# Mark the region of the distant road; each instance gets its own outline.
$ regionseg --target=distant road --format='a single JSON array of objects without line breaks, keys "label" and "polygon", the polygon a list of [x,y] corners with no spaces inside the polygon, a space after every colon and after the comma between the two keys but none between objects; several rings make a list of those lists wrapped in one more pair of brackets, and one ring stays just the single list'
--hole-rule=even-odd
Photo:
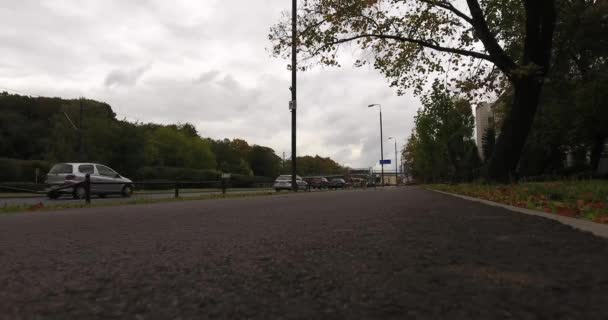
[{"label": "distant road", "polygon": [[[1,193],[0,196],[0,206],[23,205],[35,205],[41,203],[45,205],[58,205],[79,203],[85,201],[79,199],[77,200],[68,195],[65,195],[58,199],[54,200],[48,198],[44,196],[34,196],[14,197],[3,198]],[[174,191],[162,191],[160,192],[137,192],[131,197],[134,199],[155,199],[174,198]],[[180,191],[180,197],[184,198],[191,197],[198,197],[208,195],[221,194],[221,191],[214,189],[205,190],[203,189],[199,191]],[[112,203],[113,202],[124,202],[129,199],[118,195],[110,195],[105,198],[100,198],[97,196],[92,196],[92,202]],[[237,193],[242,194],[269,191],[267,192],[274,192],[274,189],[266,188],[252,188],[248,189],[228,189],[228,193]]]},{"label": "distant road", "polygon": [[339,192],[284,193],[276,196],[178,202],[40,212],[0,216],[0,318],[5,319],[427,319],[608,319],[608,240],[580,232],[551,220],[525,215],[416,188],[380,188]]}]

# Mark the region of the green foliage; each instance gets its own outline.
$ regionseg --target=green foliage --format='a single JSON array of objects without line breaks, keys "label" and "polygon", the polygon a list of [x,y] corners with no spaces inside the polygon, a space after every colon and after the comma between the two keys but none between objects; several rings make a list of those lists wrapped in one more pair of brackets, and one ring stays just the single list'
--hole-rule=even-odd
[{"label": "green foliage", "polygon": [[[44,175],[50,170],[51,165],[48,161],[34,160],[21,160],[0,158],[0,181],[20,181],[24,182],[29,181],[35,181],[36,177],[40,180],[42,180]],[[36,169],[38,169],[38,177],[36,174]]]},{"label": "green foliage", "polygon": [[246,146],[244,153],[239,149],[237,149],[240,142],[234,142],[227,139],[222,140],[217,140],[211,141],[212,145],[212,149],[216,157],[219,171],[241,174],[244,175],[253,175],[253,171],[251,169],[248,162],[244,159],[249,151],[248,145],[245,141],[242,147]]},{"label": "green foliage", "polygon": [[[520,161],[519,172],[521,176],[532,176],[552,174],[568,174],[583,170],[595,171],[601,154],[604,141],[608,136],[608,79],[608,24],[605,17],[608,16],[608,3],[593,1],[571,1],[561,0],[559,22],[556,26],[555,39],[554,60],[540,100],[539,110],[536,115],[533,127]],[[573,168],[564,168],[566,153],[572,153],[575,161]],[[588,152],[591,156],[591,163],[586,162]]]},{"label": "green foliage", "polygon": [[[4,157],[29,160],[34,159],[45,159],[44,163],[15,160],[1,160],[0,181],[34,181],[33,166],[40,167],[43,174],[49,171],[49,163],[82,161],[104,163],[126,176],[138,179],[185,180],[217,180],[219,171],[237,174],[238,184],[245,185],[260,182],[254,175],[275,178],[282,168],[281,160],[270,147],[252,146],[242,139],[216,140],[201,138],[192,124],[165,125],[132,123],[118,120],[109,105],[87,99],[67,100],[56,98],[37,98],[12,95],[0,92],[0,154]],[[339,166],[329,158],[320,159],[333,168]],[[80,152],[80,135],[82,133],[83,153]],[[81,104],[84,113],[80,124]]]},{"label": "green foliage", "polygon": [[274,151],[270,148],[256,145],[254,145],[251,149],[248,156],[249,163],[254,175],[258,176],[275,177],[279,175],[281,170],[281,158],[276,155]]},{"label": "green foliage", "polygon": [[[315,157],[309,156],[297,157],[297,174],[304,177],[307,176],[313,176],[333,174],[343,174],[348,170],[333,160],[329,158],[324,158],[317,155]],[[283,174],[291,174],[291,160],[287,160],[282,171]]]},{"label": "green foliage", "polygon": [[469,102],[453,96],[439,83],[435,82],[431,93],[422,99],[423,107],[417,114],[415,118],[415,129],[406,146],[404,157],[409,173],[417,179],[424,181],[432,181],[451,180],[456,181],[471,180],[474,176],[475,170],[479,168],[480,162],[476,147],[473,141],[474,120]]},{"label": "green foliage", "polygon": [[237,174],[232,174],[230,180],[230,188],[239,188],[258,187],[262,185],[267,185],[273,182],[275,177],[266,177],[256,176]]},{"label": "green foliage", "polygon": [[[349,0],[338,1],[308,0],[301,4],[298,14],[298,32],[297,47],[300,58],[300,68],[305,70],[315,65],[340,66],[338,57],[341,49],[348,44],[350,52],[361,52],[355,66],[372,65],[389,79],[391,86],[397,88],[401,95],[405,89],[413,89],[417,93],[422,93],[428,79],[438,75],[451,81],[461,92],[473,96],[479,95],[482,91],[500,93],[504,88],[508,78],[495,65],[499,59],[483,51],[485,43],[481,40],[484,33],[480,23],[473,21],[466,4],[457,1],[443,0],[439,1],[415,0],[377,0],[371,1]],[[507,55],[518,58],[523,50],[526,14],[521,0],[485,0],[478,3],[481,7],[484,22]],[[285,18],[271,28],[269,36],[274,56],[288,58],[292,44],[290,15],[285,14]]]},{"label": "green foliage", "polygon": [[509,110],[487,170],[488,178],[505,183],[515,170],[531,128],[531,119],[536,110],[538,99],[550,62],[557,0],[534,1],[512,0],[471,0],[467,1],[443,0],[375,0],[371,1],[349,0],[340,1],[308,0],[300,9],[297,28],[299,37],[293,41],[290,37],[291,26],[288,16],[271,28],[269,38],[273,45],[273,55],[289,57],[292,44],[297,48],[301,61],[300,68],[306,69],[315,64],[339,67],[338,56],[345,43],[351,46],[348,51],[360,53],[361,60],[357,60],[356,66],[371,64],[387,78],[400,95],[409,89],[421,95],[430,79],[439,79],[469,98],[485,99],[489,96],[500,95],[511,85],[517,93]]},{"label": "green foliage", "polygon": [[143,167],[138,169],[134,177],[140,181],[153,181],[157,180],[164,181],[173,181],[177,180],[182,181],[218,181],[220,177],[220,172],[214,170],[204,169],[183,168],[167,167],[160,167]]}]

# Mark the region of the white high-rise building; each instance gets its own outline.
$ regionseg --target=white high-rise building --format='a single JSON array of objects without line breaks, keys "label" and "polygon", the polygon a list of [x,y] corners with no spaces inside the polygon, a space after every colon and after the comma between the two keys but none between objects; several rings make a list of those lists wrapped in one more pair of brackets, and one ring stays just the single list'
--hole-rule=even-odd
[{"label": "white high-rise building", "polygon": [[476,108],[475,117],[476,137],[476,141],[479,153],[481,158],[483,159],[483,142],[482,144],[483,137],[487,129],[494,126],[495,122],[495,118],[494,109],[495,103],[480,103]]}]

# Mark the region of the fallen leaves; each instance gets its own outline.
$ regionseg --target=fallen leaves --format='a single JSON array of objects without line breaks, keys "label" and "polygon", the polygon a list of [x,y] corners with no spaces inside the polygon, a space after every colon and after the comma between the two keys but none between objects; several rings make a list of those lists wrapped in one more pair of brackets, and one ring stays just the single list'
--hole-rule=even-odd
[{"label": "fallen leaves", "polygon": [[434,185],[433,188],[444,191],[466,195],[504,204],[541,211],[558,215],[585,219],[601,223],[608,224],[608,181],[564,181],[560,182],[530,183],[505,185],[469,184],[451,185]]}]

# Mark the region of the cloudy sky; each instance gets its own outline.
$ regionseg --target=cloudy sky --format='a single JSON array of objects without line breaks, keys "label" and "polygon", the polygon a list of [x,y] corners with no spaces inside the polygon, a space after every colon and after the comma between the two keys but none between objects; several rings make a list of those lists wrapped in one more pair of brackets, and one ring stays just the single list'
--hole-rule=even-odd
[{"label": "cloudy sky", "polygon": [[[286,69],[287,61],[271,58],[267,51],[270,45],[267,39],[269,27],[278,21],[282,11],[290,8],[289,0],[42,0],[0,0],[0,90],[10,90],[33,95],[73,98],[83,96],[109,103],[119,117],[134,121],[164,123],[193,123],[202,136],[216,138],[243,138],[251,143],[270,146],[280,155],[290,153],[290,72]],[[329,156],[344,164],[354,167],[372,167],[380,156],[378,110],[366,107],[373,102],[382,104],[384,120],[384,137],[397,136],[400,145],[404,143],[413,126],[413,116],[420,105],[418,99],[410,95],[398,97],[379,73],[369,68],[355,68],[348,65],[339,69],[317,69],[298,75],[298,154]],[[385,139],[385,158],[394,158],[394,143]]]}]

